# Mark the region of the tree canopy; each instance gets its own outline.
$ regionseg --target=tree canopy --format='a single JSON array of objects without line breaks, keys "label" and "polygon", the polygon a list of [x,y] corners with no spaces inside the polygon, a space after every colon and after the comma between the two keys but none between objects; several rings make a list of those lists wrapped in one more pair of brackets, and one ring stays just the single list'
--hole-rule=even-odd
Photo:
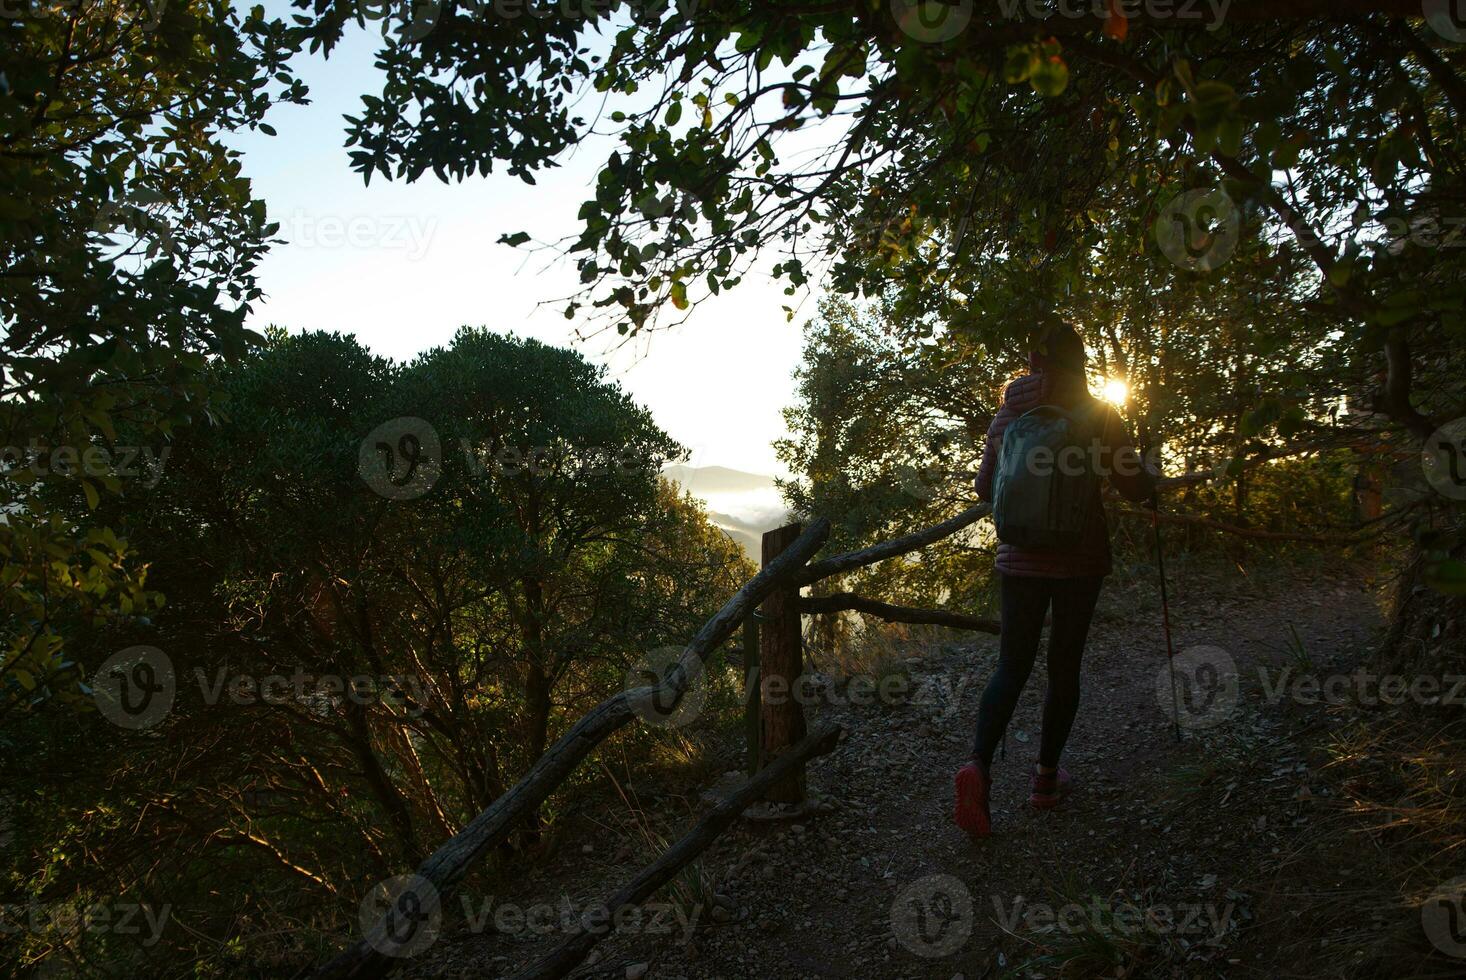
[{"label": "tree canopy", "polygon": [[1096,17],[1042,5],[898,4],[724,4],[712,9],[666,5],[547,6],[534,16],[498,16],[470,5],[448,7],[420,41],[386,49],[387,87],[348,122],[356,167],[366,176],[463,178],[504,159],[528,181],[573,141],[610,129],[617,142],[581,215],[585,229],[571,245],[587,288],[578,302],[609,311],[624,330],[649,326],[659,312],[734,285],[762,250],[781,253],[772,271],[796,287],[808,282],[811,262],[829,260],[835,289],[863,296],[900,291],[912,330],[991,330],[1028,310],[992,311],[1006,290],[1050,307],[1091,280],[1097,254],[1122,232],[1129,247],[1159,260],[1154,219],[1179,191],[1223,190],[1239,212],[1238,229],[1307,257],[1319,282],[1314,299],[1373,348],[1412,325],[1458,325],[1459,283],[1421,292],[1417,283],[1449,268],[1441,254],[1374,247],[1407,234],[1456,198],[1459,148],[1452,118],[1463,97],[1452,50],[1407,4],[1233,3],[1224,11]]}]

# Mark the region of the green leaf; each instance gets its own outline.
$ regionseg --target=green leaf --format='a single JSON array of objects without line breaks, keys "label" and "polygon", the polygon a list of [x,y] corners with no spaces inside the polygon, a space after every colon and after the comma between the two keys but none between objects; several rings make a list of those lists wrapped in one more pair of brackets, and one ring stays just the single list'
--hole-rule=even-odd
[{"label": "green leaf", "polygon": [[1284,139],[1277,147],[1272,154],[1272,165],[1274,169],[1285,170],[1293,168],[1297,165],[1303,143],[1295,138]]},{"label": "green leaf", "polygon": [[735,44],[735,50],[739,53],[745,54],[754,50],[759,44],[762,39],[761,29],[753,29],[740,34]]},{"label": "green leaf", "polygon": [[1027,80],[1039,67],[1039,56],[1034,45],[1014,45],[1008,49],[1004,65],[1003,73],[1006,81],[1014,83]]},{"label": "green leaf", "polygon": [[1427,586],[1445,595],[1456,596],[1466,595],[1466,562],[1453,559],[1446,559],[1427,566],[1424,576]]},{"label": "green leaf", "polygon": [[1062,93],[1068,85],[1069,71],[1067,64],[1056,54],[1043,60],[1038,67],[1029,77],[1029,82],[1035,92],[1046,97],[1053,97]]},{"label": "green leaf", "polygon": [[1214,80],[1204,80],[1195,86],[1196,100],[1199,106],[1216,107],[1226,106],[1236,102],[1236,93],[1232,86],[1226,83]]},{"label": "green leaf", "polygon": [[1244,120],[1237,116],[1229,116],[1218,126],[1218,141],[1219,147],[1224,154],[1233,157],[1238,156],[1241,152],[1245,128]]},{"label": "green leaf", "polygon": [[110,441],[115,442],[117,438],[110,415],[104,411],[97,409],[85,413],[85,417],[95,425]]}]

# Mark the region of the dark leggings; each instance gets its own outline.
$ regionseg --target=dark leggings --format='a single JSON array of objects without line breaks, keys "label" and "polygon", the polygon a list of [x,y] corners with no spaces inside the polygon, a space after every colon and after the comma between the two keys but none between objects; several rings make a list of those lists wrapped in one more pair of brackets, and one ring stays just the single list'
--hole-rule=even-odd
[{"label": "dark leggings", "polygon": [[1000,650],[998,664],[982,696],[977,721],[974,754],[987,767],[1007,727],[1034,664],[1047,611],[1052,603],[1053,615],[1048,648],[1048,684],[1038,762],[1045,767],[1056,767],[1076,715],[1080,691],[1080,662],[1103,579],[1099,576],[1072,578],[1046,578],[1000,575],[1001,609]]}]

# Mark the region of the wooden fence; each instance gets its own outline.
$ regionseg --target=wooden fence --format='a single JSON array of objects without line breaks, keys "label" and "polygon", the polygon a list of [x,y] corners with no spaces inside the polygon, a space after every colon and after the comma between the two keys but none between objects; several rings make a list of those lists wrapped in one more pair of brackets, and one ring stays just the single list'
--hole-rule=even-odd
[{"label": "wooden fence", "polygon": [[[426,923],[440,921],[444,904],[483,853],[503,842],[517,823],[536,810],[598,745],[652,704],[660,714],[676,707],[709,657],[746,624],[742,642],[749,685],[749,780],[605,903],[611,912],[643,902],[705,848],[755,800],[803,801],[805,762],[834,748],[842,731],[828,724],[809,734],[798,698],[764,705],[757,691],[774,682],[793,683],[803,671],[800,616],[853,610],[896,622],[925,623],[996,633],[997,623],[947,611],[899,607],[844,593],[812,599],[800,597],[801,587],[916,550],[972,525],[990,511],[983,503],[933,527],[867,548],[811,562],[830,535],[827,519],[781,528],[764,535],[762,568],[694,636],[658,684],[617,693],[587,713],[544,753],[519,782],[429,855],[363,936],[317,971],[319,980],[383,977],[399,964]],[[602,936],[599,930],[582,929],[521,975],[525,978],[559,977],[572,970]]]}]

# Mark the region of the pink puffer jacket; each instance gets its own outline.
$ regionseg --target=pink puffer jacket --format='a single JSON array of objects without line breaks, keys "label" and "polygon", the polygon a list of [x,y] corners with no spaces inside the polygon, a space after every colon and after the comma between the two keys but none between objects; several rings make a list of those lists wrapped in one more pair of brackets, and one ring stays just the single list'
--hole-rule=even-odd
[{"label": "pink puffer jacket", "polygon": [[[1031,372],[1012,381],[1006,386],[1001,404],[989,428],[975,485],[979,499],[990,501],[998,453],[1008,424],[1041,404],[1073,409],[1093,406],[1096,401],[1089,393],[1082,376],[1066,370],[1045,368],[1040,355],[1030,357]],[[1020,548],[1000,542],[995,567],[1004,575],[1057,578],[1108,575],[1112,567],[1108,528],[1101,502],[1096,504],[1094,520],[1086,530],[1079,545],[1071,551],[1046,551]],[[1136,502],[1147,500],[1154,490],[1154,474],[1142,466],[1138,455],[1130,443],[1123,422],[1114,408],[1106,406],[1099,457],[1101,471],[1124,497]]]}]

